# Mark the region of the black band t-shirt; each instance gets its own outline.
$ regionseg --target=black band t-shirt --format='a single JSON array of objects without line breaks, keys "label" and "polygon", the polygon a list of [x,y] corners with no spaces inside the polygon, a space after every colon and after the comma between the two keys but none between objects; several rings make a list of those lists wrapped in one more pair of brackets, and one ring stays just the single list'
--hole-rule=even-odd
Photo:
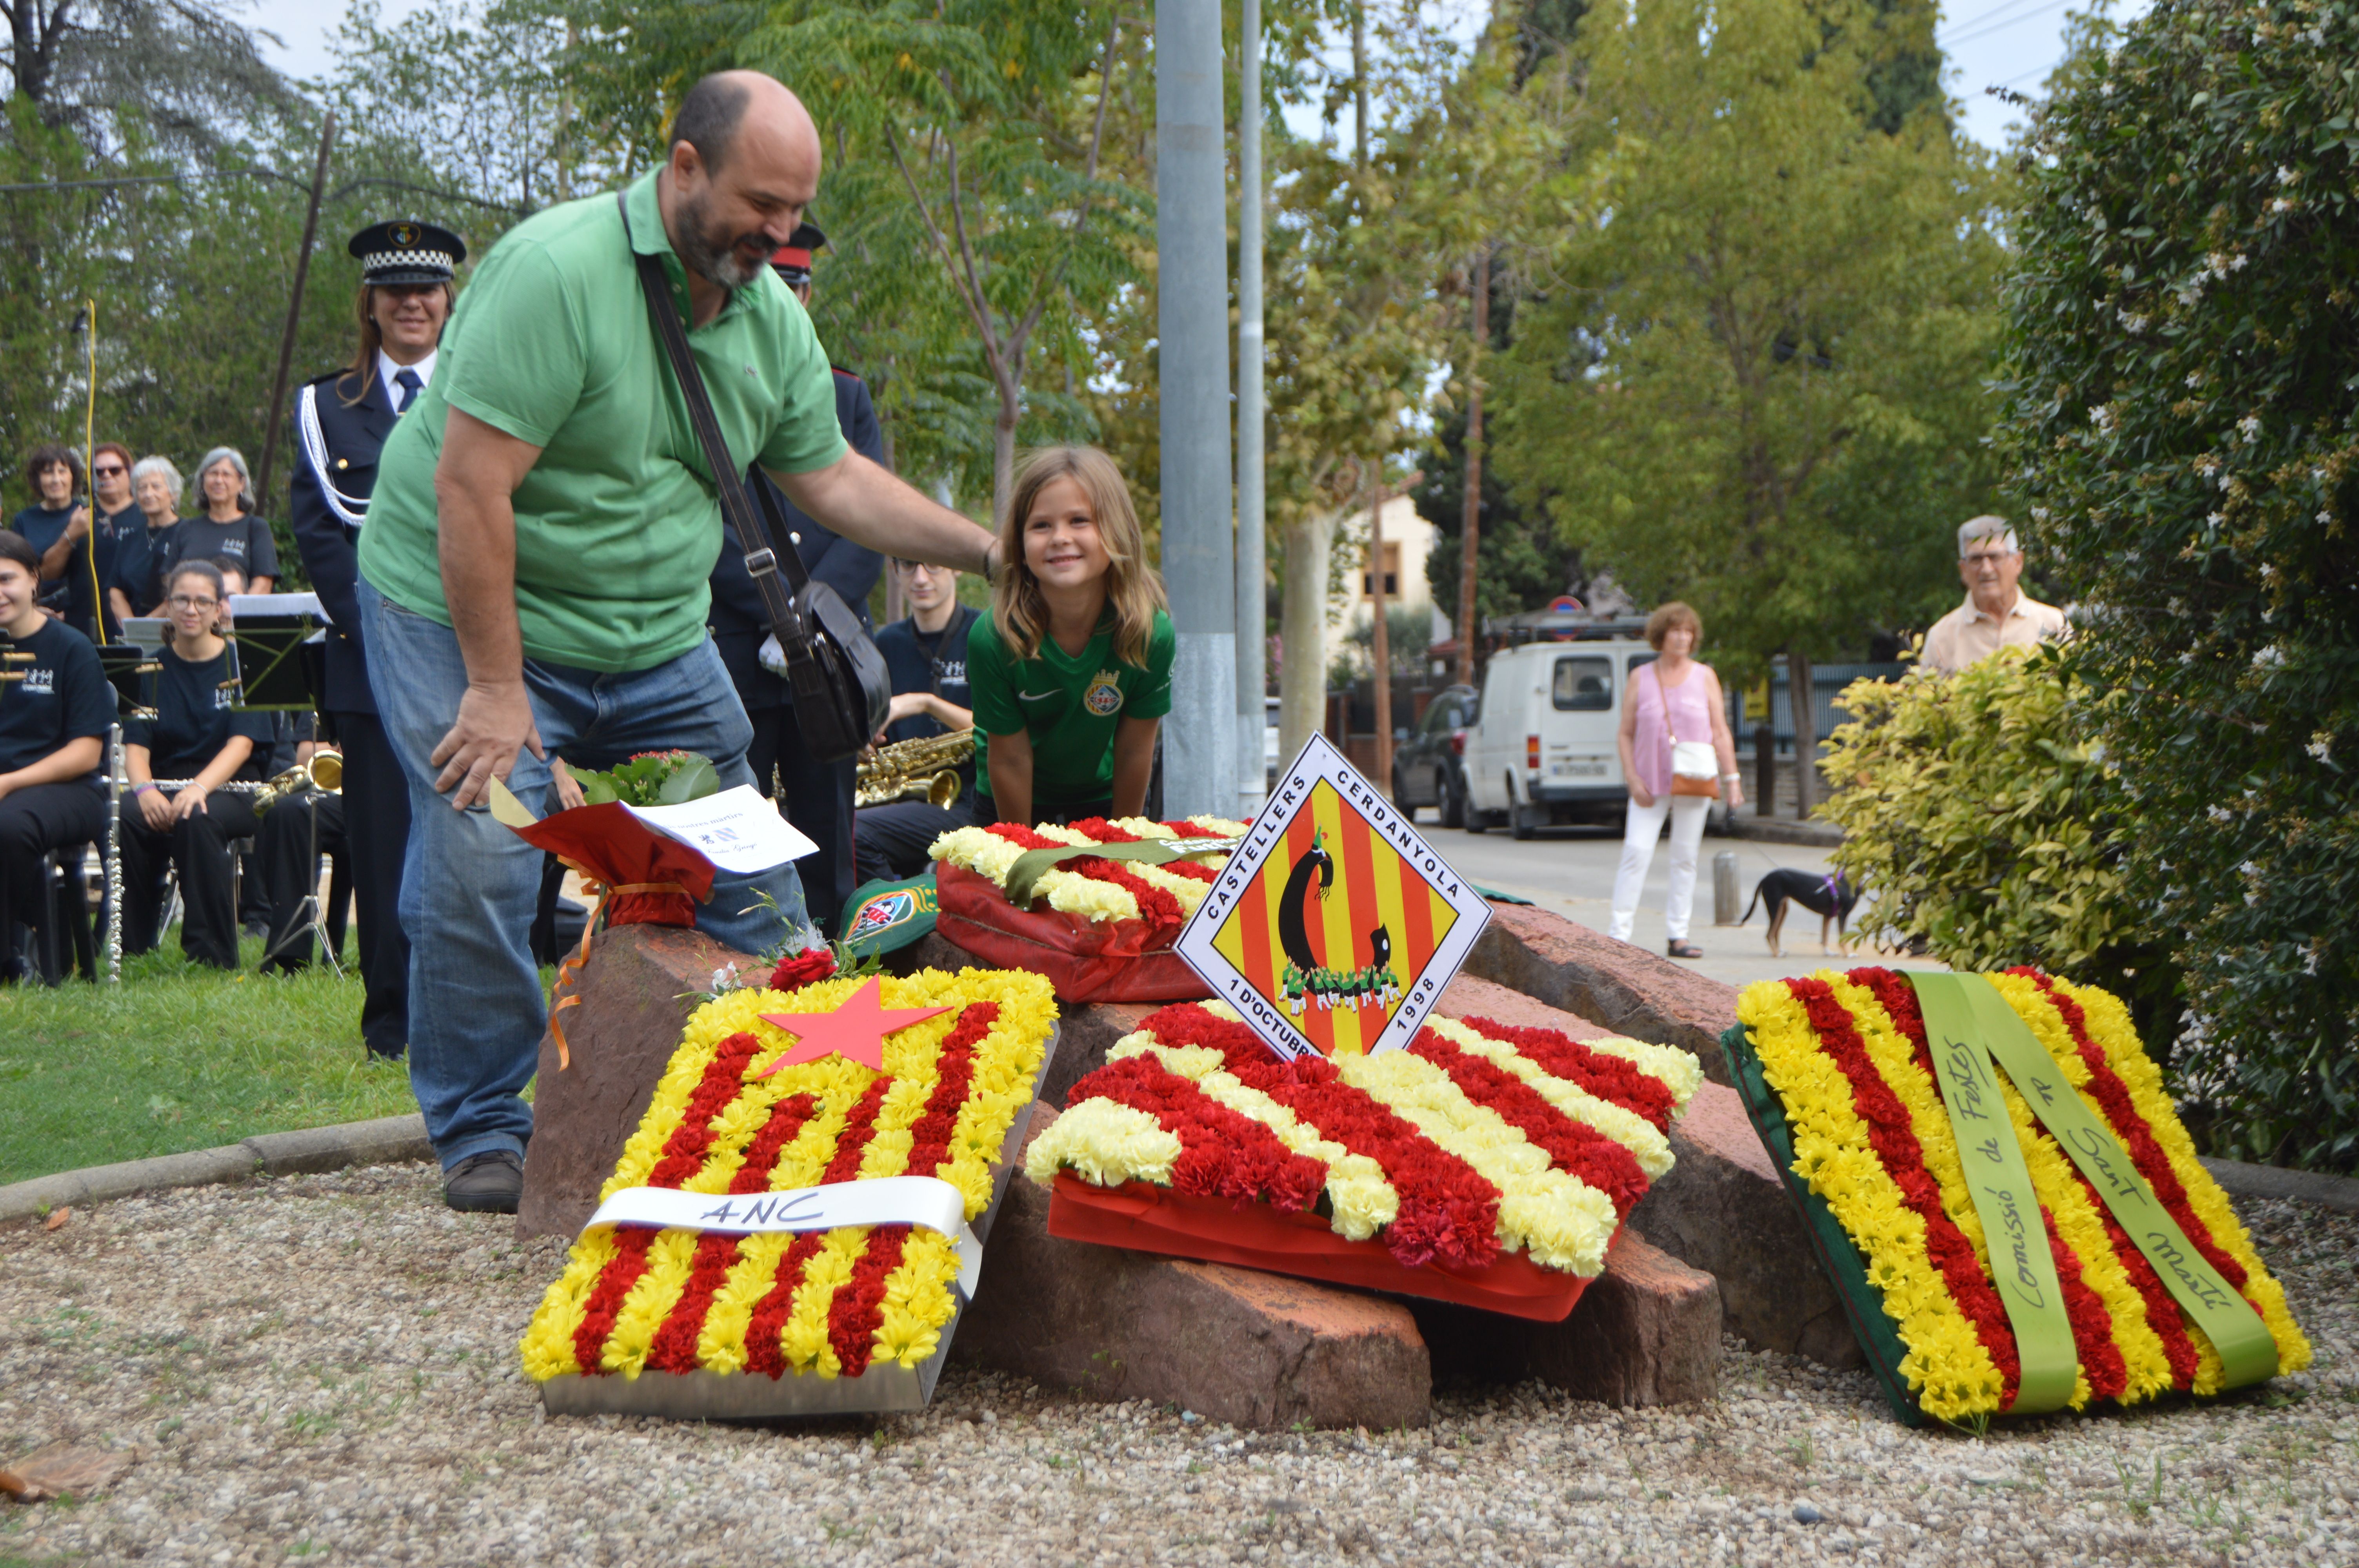
[{"label": "black band t-shirt", "polygon": [[125,742],[149,748],[149,774],[159,781],[192,779],[214,760],[232,735],[243,736],[255,742],[255,749],[233,778],[261,779],[274,736],[271,712],[234,710],[235,692],[221,688],[230,673],[228,649],[202,663],[186,660],[169,648],[160,651],[155,719],[130,719],[125,726]]},{"label": "black band t-shirt", "polygon": [[[966,676],[967,634],[980,614],[973,607],[961,605],[940,633],[929,633],[919,630],[914,616],[892,622],[875,633],[874,642],[887,664],[893,694],[930,693],[957,707],[972,708],[972,696]],[[891,742],[927,738],[947,732],[945,727],[928,716],[915,715],[889,725],[886,733]]]},{"label": "black band t-shirt", "polygon": [[[41,582],[38,600],[42,607],[62,615],[71,624],[89,636],[92,627],[92,585],[91,579],[91,536],[87,534],[73,547],[63,578]],[[75,511],[84,503],[77,501],[61,509],[37,505],[21,510],[11,521],[9,527],[45,555],[64,535]]]},{"label": "black band t-shirt", "polygon": [[166,571],[182,560],[226,561],[239,568],[250,581],[255,576],[279,576],[276,547],[269,524],[258,517],[244,514],[227,523],[218,523],[204,515],[187,517],[164,533],[156,553],[160,570]]},{"label": "black band t-shirt", "polygon": [[[90,641],[71,628],[43,615],[40,627],[27,639],[13,643],[0,634],[0,652],[32,654],[30,661],[6,664],[5,669],[24,678],[0,682],[0,773],[10,773],[43,760],[76,739],[107,736],[117,713],[116,697]],[[103,775],[103,764],[87,777],[95,787]]]}]

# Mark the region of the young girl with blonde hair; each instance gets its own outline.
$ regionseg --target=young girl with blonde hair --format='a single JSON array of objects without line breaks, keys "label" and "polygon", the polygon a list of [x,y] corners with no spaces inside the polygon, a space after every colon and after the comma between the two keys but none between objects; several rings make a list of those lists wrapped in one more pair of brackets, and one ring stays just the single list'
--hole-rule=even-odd
[{"label": "young girl with blonde hair", "polygon": [[1169,712],[1175,638],[1159,578],[1146,563],[1143,533],[1122,476],[1110,458],[1095,448],[1059,445],[1027,453],[1017,467],[1008,513],[1001,521],[1002,569],[993,589],[993,612],[970,633],[967,666],[977,732],[977,820],[1024,823],[1138,816],[1144,809],[1159,719]]}]

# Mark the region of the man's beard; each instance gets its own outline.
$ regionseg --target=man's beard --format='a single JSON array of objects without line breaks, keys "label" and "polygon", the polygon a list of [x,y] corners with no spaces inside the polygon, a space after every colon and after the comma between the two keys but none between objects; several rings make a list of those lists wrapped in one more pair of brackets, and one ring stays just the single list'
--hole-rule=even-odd
[{"label": "man's beard", "polygon": [[[750,262],[740,258],[732,237],[723,234],[716,236],[713,231],[720,226],[707,223],[710,202],[701,195],[683,201],[679,210],[680,236],[679,246],[682,261],[691,270],[728,290],[745,287],[756,279],[767,258],[759,256]],[[758,233],[736,237],[741,240],[758,241]]]}]

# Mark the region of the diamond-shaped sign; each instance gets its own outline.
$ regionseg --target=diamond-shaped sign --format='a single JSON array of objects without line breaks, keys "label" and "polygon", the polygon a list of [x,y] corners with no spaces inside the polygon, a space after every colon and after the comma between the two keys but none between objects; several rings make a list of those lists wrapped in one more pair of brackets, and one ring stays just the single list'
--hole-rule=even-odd
[{"label": "diamond-shaped sign", "polygon": [[1175,951],[1283,1057],[1400,1049],[1409,1043],[1470,951],[1490,913],[1487,903],[1329,742],[1315,735],[1299,754],[1175,944]]}]

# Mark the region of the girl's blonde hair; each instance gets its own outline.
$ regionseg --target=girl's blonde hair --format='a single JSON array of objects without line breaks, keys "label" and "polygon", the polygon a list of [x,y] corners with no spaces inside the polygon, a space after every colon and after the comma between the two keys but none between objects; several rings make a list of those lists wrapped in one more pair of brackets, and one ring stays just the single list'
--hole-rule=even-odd
[{"label": "girl's blonde hair", "polygon": [[1086,494],[1110,562],[1106,595],[1114,618],[1114,652],[1119,662],[1144,669],[1157,611],[1169,610],[1160,577],[1146,564],[1143,531],[1122,476],[1110,456],[1093,447],[1062,444],[1024,453],[1016,468],[1008,511],[999,526],[1004,568],[993,588],[994,614],[1000,637],[1018,662],[1035,657],[1049,619],[1038,580],[1024,563],[1023,525],[1041,491],[1060,479],[1072,478]]}]

